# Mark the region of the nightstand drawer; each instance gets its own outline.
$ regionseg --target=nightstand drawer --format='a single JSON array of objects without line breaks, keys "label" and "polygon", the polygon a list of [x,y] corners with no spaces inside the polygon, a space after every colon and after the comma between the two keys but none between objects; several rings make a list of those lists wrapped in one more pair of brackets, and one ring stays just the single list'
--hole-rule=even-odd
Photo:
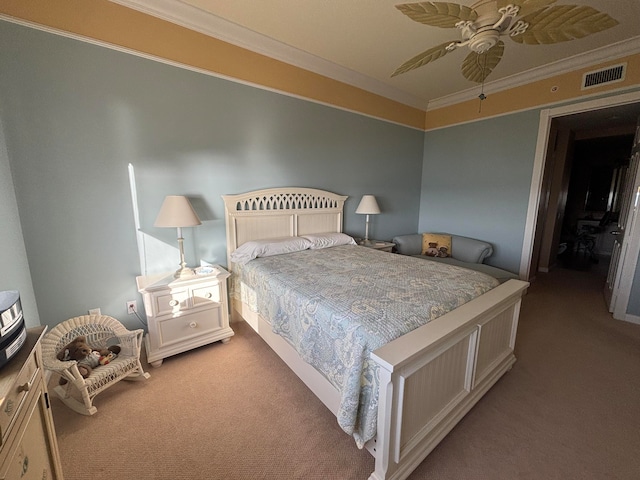
[{"label": "nightstand drawer", "polygon": [[191,314],[187,316],[164,319],[157,322],[158,330],[158,348],[162,348],[167,346],[214,332],[222,328],[222,317],[221,308],[213,308],[196,313]]},{"label": "nightstand drawer", "polygon": [[218,304],[221,302],[220,295],[220,287],[218,282],[215,283],[192,289],[192,303],[194,307],[214,303]]},{"label": "nightstand drawer", "polygon": [[176,313],[188,307],[187,303],[188,297],[188,289],[182,290],[172,290],[168,292],[160,292],[153,295],[153,306],[154,314],[158,316]]},{"label": "nightstand drawer", "polygon": [[35,376],[38,370],[38,366],[34,355],[30,355],[23,366],[6,396],[2,405],[2,411],[0,414],[0,444],[4,444],[7,432],[12,422],[18,415],[24,401],[30,389],[32,389]]}]

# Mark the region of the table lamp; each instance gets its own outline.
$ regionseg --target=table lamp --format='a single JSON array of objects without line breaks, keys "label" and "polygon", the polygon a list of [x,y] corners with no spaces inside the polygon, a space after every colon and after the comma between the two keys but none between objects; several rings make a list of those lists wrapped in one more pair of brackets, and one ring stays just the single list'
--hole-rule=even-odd
[{"label": "table lamp", "polygon": [[183,243],[182,227],[192,227],[202,224],[190,203],[187,197],[170,195],[165,198],[155,222],[153,226],[160,227],[168,227],[177,228],[177,236],[180,253],[180,267],[175,273],[175,278],[185,278],[195,275],[194,271],[186,266]]},{"label": "table lamp", "polygon": [[364,241],[365,244],[370,244],[369,235],[369,224],[370,222],[369,215],[374,214],[379,214],[381,213],[378,205],[376,201],[375,196],[371,195],[363,195],[363,196],[355,212],[355,213],[360,214],[365,214],[366,216],[365,238]]}]

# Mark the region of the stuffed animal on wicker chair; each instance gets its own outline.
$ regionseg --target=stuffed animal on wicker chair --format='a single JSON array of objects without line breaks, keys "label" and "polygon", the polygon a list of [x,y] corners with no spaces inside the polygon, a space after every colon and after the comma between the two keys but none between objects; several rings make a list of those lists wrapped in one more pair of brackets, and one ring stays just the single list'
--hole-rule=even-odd
[{"label": "stuffed animal on wicker chair", "polygon": [[[63,348],[57,355],[58,360],[63,361],[76,360],[79,373],[83,378],[87,378],[91,373],[93,369],[101,365],[105,365],[115,358],[122,348],[117,345],[110,346],[106,348],[96,349],[88,345],[85,336],[78,336]],[[59,383],[63,385],[68,382],[65,378],[61,377]]]}]

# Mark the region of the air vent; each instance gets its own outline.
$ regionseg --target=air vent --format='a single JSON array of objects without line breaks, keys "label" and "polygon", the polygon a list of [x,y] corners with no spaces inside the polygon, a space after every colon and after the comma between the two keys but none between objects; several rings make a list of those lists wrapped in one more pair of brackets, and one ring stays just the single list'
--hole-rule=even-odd
[{"label": "air vent", "polygon": [[590,72],[588,72],[583,75],[582,90],[588,89],[604,85],[623,81],[625,77],[626,67],[626,63],[621,64]]}]

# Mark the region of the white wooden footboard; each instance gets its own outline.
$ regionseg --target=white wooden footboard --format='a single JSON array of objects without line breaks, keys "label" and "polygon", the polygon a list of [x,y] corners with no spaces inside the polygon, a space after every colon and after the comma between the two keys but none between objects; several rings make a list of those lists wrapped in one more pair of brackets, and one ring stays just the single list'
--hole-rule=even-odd
[{"label": "white wooden footboard", "polygon": [[[517,280],[510,280],[453,311],[391,342],[372,353],[372,357],[380,366],[380,381],[377,437],[365,446],[375,458],[375,469],[369,480],[397,480],[406,478],[486,392],[515,363],[514,348],[521,298],[529,283]],[[270,324],[240,301],[234,301],[234,308],[253,328],[332,412],[337,414],[340,398],[339,393],[322,375],[301,359],[293,347],[285,340],[272,332]]]},{"label": "white wooden footboard", "polygon": [[378,414],[378,428],[375,449],[376,466],[370,480],[405,479],[484,394],[515,363],[514,348],[521,297],[529,283],[517,280],[510,280],[480,297],[373,352],[372,357],[380,366],[380,384]]}]

